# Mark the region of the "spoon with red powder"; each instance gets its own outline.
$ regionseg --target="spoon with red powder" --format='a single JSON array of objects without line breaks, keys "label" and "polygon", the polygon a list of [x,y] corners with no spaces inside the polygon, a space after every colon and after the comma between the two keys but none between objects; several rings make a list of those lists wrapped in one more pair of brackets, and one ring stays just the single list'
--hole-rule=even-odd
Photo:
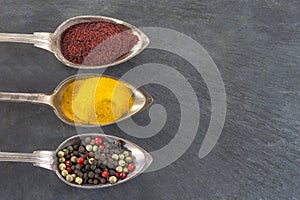
[{"label": "spoon with red powder", "polygon": [[130,24],[120,20],[102,16],[78,16],[64,21],[53,33],[36,32],[33,34],[22,34],[0,33],[0,42],[16,42],[33,44],[34,46],[45,49],[51,52],[64,64],[70,67],[86,69],[101,68],[112,66],[122,63],[132,58],[144,50],[149,43],[149,39],[142,31]]}]

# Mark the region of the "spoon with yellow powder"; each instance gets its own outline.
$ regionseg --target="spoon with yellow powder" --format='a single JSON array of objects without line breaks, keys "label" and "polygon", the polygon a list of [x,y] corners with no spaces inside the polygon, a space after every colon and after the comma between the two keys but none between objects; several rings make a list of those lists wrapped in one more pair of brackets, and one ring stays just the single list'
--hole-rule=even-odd
[{"label": "spoon with yellow powder", "polygon": [[127,83],[111,77],[96,75],[98,74],[82,74],[69,77],[60,83],[56,88],[53,93],[49,95],[43,94],[13,93],[0,92],[0,101],[24,102],[28,102],[48,105],[52,107],[57,116],[64,122],[70,125],[83,126],[93,126],[106,125],[120,121],[130,117],[152,103],[152,97],[142,90],[138,89]]}]

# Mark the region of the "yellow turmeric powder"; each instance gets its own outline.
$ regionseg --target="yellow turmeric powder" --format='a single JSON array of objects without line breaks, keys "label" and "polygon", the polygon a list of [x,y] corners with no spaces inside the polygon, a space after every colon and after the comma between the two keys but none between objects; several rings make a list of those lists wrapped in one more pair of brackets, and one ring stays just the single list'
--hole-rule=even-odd
[{"label": "yellow turmeric powder", "polygon": [[107,124],[115,121],[122,117],[122,116],[131,109],[133,102],[132,95],[132,91],[123,83],[117,80],[111,78],[105,77],[90,77],[88,78],[79,80],[75,80],[65,87],[62,92],[62,98],[61,102],[62,110],[66,117],[75,123],[82,124],[96,125],[99,124]]}]

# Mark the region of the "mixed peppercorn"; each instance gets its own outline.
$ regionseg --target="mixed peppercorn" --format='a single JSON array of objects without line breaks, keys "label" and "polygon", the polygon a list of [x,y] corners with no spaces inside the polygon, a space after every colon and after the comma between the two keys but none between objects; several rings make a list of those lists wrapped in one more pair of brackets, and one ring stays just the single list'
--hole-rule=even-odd
[{"label": "mixed peppercorn", "polygon": [[59,171],[61,175],[65,178],[67,182],[76,184],[80,185],[85,184],[92,184],[96,185],[101,184],[105,184],[109,183],[113,184],[117,182],[126,178],[128,174],[135,169],[135,164],[134,166],[135,159],[131,151],[124,147],[125,143],[121,140],[108,141],[108,139],[97,136],[95,137],[85,137],[82,141],[67,147],[57,152],[58,166]]}]

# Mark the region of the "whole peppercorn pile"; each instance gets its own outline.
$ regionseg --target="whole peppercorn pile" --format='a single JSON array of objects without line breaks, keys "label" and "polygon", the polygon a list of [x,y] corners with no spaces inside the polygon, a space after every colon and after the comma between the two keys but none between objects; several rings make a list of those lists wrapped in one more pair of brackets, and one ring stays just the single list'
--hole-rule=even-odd
[{"label": "whole peppercorn pile", "polygon": [[126,178],[128,174],[135,169],[135,164],[134,166],[135,159],[130,150],[124,147],[125,143],[120,140],[116,140],[111,142],[106,139],[96,136],[98,137],[85,137],[82,141],[67,147],[57,152],[58,166],[60,173],[66,180],[68,182],[80,185],[83,184],[92,184],[96,185],[101,184],[105,184],[109,183],[113,184],[117,182]]},{"label": "whole peppercorn pile", "polygon": [[126,29],[122,26],[117,24],[112,23],[103,21],[97,22],[89,22],[77,24],[72,26],[65,31],[62,36],[61,41],[61,51],[64,57],[69,61],[76,64],[81,64],[89,66],[103,65],[111,63],[130,52],[130,51],[137,43],[139,39],[136,35],[132,34],[130,30]]}]

